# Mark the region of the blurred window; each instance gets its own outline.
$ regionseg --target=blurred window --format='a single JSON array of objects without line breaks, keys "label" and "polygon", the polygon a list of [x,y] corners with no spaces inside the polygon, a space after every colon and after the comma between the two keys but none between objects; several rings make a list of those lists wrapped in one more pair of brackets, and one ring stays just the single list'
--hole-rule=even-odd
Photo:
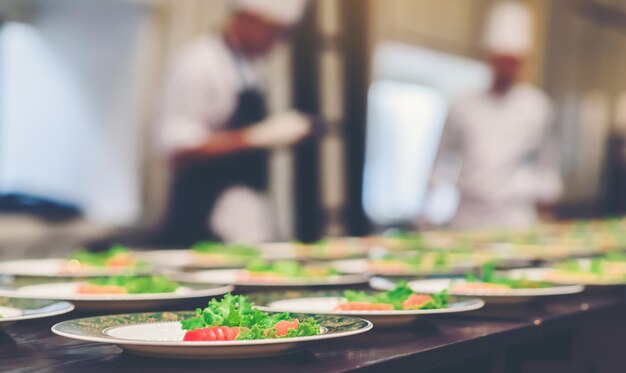
[{"label": "blurred window", "polygon": [[385,80],[380,80],[372,85],[369,94],[369,108],[367,130],[365,171],[364,176],[364,206],[367,213],[376,223],[381,225],[409,221],[417,217],[423,201],[426,186],[423,181],[428,179],[445,119],[447,106],[445,98],[432,88],[415,84]]},{"label": "blurred window", "polygon": [[16,192],[68,202],[79,206],[89,220],[100,223],[119,225],[134,224],[141,215],[141,163],[140,152],[141,118],[144,93],[144,70],[141,65],[150,51],[142,40],[148,9],[138,2],[111,2],[60,0],[53,2],[38,0],[30,3],[32,11],[19,22],[6,22],[0,32],[0,193]]},{"label": "blurred window", "polygon": [[[462,93],[486,89],[490,81],[490,69],[482,62],[438,51],[396,43],[383,43],[376,48],[374,56],[374,82],[369,91],[363,195],[363,204],[367,215],[376,225],[383,226],[413,224],[421,214],[426,202],[429,207],[433,203],[427,200],[427,186],[447,113],[448,101],[453,97]],[[457,199],[455,193],[447,193],[445,198],[438,197],[436,203],[441,213],[437,220],[442,221],[451,218],[456,208]]]}]

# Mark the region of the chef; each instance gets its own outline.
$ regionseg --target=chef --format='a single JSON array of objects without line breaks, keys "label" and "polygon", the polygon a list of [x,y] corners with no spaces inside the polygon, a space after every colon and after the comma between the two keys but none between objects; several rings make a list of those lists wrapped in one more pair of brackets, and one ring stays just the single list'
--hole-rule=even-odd
[{"label": "chef", "polygon": [[174,58],[166,81],[160,127],[160,143],[168,154],[172,168],[172,181],[166,215],[158,235],[163,244],[186,245],[205,239],[233,242],[255,242],[271,239],[272,230],[269,207],[265,195],[268,179],[268,149],[295,144],[310,133],[310,123],[305,115],[292,111],[268,117],[260,76],[253,65],[254,61],[267,55],[289,32],[299,21],[306,5],[306,0],[237,0],[230,18],[219,35],[207,35],[189,44]]},{"label": "chef", "polygon": [[448,191],[453,184],[458,192],[458,208],[452,222],[452,227],[460,229],[487,227],[526,227],[536,219],[537,207],[553,203],[560,196],[562,185],[557,167],[555,146],[551,141],[553,109],[550,101],[542,91],[532,85],[520,81],[520,73],[531,47],[532,33],[532,21],[529,11],[521,2],[505,1],[494,6],[489,15],[484,42],[493,75],[492,83],[489,90],[466,96],[452,103],[441,141],[439,152],[431,180],[433,195],[439,189]]}]

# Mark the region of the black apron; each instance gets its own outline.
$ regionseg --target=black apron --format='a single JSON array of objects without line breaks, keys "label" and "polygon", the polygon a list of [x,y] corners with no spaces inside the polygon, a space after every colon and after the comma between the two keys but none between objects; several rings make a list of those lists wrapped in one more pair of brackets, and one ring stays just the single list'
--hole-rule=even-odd
[{"label": "black apron", "polygon": [[[172,182],[166,215],[159,234],[161,243],[168,245],[187,246],[201,240],[220,240],[209,226],[208,219],[220,195],[228,188],[237,185],[245,186],[260,192],[266,191],[268,180],[268,163],[269,151],[264,149],[252,149],[228,155],[189,163],[175,169]],[[267,113],[264,95],[256,88],[247,87],[239,94],[237,106],[224,130],[232,130],[245,128],[264,119]]]}]

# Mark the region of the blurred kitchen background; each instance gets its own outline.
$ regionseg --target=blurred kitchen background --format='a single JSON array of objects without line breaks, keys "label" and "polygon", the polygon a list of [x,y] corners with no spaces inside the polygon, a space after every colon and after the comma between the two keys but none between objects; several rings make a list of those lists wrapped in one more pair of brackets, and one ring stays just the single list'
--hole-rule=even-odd
[{"label": "blurred kitchen background", "polygon": [[[62,255],[85,243],[148,231],[163,215],[168,187],[168,164],[156,145],[156,125],[166,65],[180,47],[202,34],[220,29],[232,8],[226,0],[0,0],[0,258]],[[303,19],[289,40],[258,65],[273,77],[266,86],[271,113],[293,107],[317,117],[322,126],[315,140],[299,146],[271,151],[269,193],[272,207],[273,239],[313,241],[325,236],[362,235],[391,228],[414,227],[424,208],[424,197],[450,101],[467,90],[488,89],[491,78],[482,43],[483,25],[494,0],[311,0]],[[621,0],[520,0],[531,8],[537,32],[523,78],[544,89],[556,105],[556,127],[564,192],[552,214],[564,218],[587,218],[626,213],[626,3]],[[437,219],[444,226],[454,212],[454,198],[442,204]]]}]

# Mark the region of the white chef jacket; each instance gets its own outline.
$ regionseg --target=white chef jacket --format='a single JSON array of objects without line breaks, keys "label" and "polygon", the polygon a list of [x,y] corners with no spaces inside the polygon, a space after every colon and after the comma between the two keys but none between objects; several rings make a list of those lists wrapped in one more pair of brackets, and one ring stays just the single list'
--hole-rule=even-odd
[{"label": "white chef jacket", "polygon": [[431,182],[434,187],[452,182],[456,184],[460,195],[460,202],[451,226],[461,229],[484,227],[525,227],[536,219],[536,203],[542,201],[553,201],[560,195],[562,188],[561,179],[557,168],[556,149],[552,141],[551,126],[553,119],[552,105],[544,93],[529,84],[518,84],[501,96],[486,92],[465,97],[453,103],[444,130]]},{"label": "white chef jacket", "polygon": [[[246,87],[259,87],[260,79],[255,68],[245,59],[235,59],[222,38],[217,36],[206,36],[192,42],[185,47],[173,58],[167,72],[160,121],[159,140],[160,148],[168,153],[181,149],[198,146],[207,140],[214,132],[224,128],[236,108],[239,93]],[[271,229],[268,217],[269,205],[266,196],[245,186],[234,186],[227,189],[219,198],[207,222],[220,237],[228,242],[261,242],[270,240]]]}]

